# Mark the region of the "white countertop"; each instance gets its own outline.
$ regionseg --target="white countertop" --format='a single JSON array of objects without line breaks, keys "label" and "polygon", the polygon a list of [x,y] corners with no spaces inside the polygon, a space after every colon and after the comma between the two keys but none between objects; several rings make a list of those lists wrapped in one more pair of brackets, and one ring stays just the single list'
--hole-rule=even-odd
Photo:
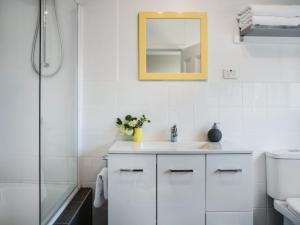
[{"label": "white countertop", "polygon": [[129,141],[116,141],[109,149],[109,154],[252,154],[253,151],[227,142],[216,143],[204,142],[174,142],[176,143],[168,142],[162,142],[150,141],[138,143]]}]

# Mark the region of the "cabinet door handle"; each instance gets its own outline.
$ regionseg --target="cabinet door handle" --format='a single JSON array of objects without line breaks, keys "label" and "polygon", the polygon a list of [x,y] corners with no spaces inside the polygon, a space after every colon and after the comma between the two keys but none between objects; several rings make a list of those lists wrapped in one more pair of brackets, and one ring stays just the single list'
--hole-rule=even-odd
[{"label": "cabinet door handle", "polygon": [[242,172],[242,169],[218,169],[214,172],[219,173],[235,173]]},{"label": "cabinet door handle", "polygon": [[178,170],[170,169],[169,172],[174,173],[192,173],[195,171],[192,169],[182,170]]},{"label": "cabinet door handle", "polygon": [[120,169],[120,172],[126,172],[137,173],[141,172],[139,173],[143,172],[143,169]]}]

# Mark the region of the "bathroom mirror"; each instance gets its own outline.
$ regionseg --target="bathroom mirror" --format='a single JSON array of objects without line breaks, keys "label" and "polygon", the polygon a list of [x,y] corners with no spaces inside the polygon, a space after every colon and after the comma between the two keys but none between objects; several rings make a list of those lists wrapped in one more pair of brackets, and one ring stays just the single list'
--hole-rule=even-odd
[{"label": "bathroom mirror", "polygon": [[140,80],[207,80],[207,75],[207,13],[189,12],[183,13],[161,12],[140,12],[139,17],[139,76]]}]

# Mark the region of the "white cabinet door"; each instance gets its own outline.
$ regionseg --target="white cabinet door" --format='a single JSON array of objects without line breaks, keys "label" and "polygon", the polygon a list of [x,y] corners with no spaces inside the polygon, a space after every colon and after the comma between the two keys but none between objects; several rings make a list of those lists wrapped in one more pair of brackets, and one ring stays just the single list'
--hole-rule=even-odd
[{"label": "white cabinet door", "polygon": [[220,155],[207,155],[206,185],[207,193],[206,199],[207,203],[206,208],[207,211],[253,211],[252,200],[253,196],[252,191],[252,158],[250,154],[228,154]]},{"label": "white cabinet door", "polygon": [[197,155],[158,155],[157,162],[157,225],[205,225],[205,156]]},{"label": "white cabinet door", "polygon": [[109,154],[108,174],[109,178],[108,183],[108,195],[109,199],[108,208],[108,225],[156,225],[156,155],[113,154]]},{"label": "white cabinet door", "polygon": [[211,212],[206,214],[206,225],[253,225],[253,214],[250,212]]}]

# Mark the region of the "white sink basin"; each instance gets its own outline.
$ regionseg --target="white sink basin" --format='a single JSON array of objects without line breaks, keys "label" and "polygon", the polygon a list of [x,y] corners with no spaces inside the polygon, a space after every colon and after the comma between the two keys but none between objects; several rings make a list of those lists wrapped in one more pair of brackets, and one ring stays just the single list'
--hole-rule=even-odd
[{"label": "white sink basin", "polygon": [[160,141],[148,141],[139,143],[127,141],[116,141],[109,149],[108,153],[131,153],[138,154],[136,153],[153,154],[196,154],[221,153],[219,152],[226,153],[253,153],[249,149],[245,149],[231,144],[222,142],[223,143],[199,142],[175,142],[175,143],[164,141],[166,142]]},{"label": "white sink basin", "polygon": [[174,142],[176,143],[168,142],[142,142],[140,143],[134,143],[134,146],[141,149],[158,149],[167,150],[186,149],[203,149],[207,147],[209,143],[205,142]]}]

